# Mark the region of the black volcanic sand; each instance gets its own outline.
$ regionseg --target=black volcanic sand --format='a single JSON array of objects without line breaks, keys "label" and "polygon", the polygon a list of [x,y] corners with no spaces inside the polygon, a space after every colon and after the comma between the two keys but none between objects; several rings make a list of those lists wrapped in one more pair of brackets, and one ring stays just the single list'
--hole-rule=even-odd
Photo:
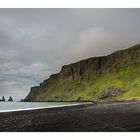
[{"label": "black volcanic sand", "polygon": [[120,132],[127,131],[131,132],[136,131],[140,131],[140,102],[126,102],[124,103],[110,103],[90,104],[86,104],[74,106],[54,108],[42,109],[35,110],[21,111],[14,112],[0,113],[0,131],[9,132],[18,132],[16,131],[25,132],[80,132],[78,131],[85,132]]}]

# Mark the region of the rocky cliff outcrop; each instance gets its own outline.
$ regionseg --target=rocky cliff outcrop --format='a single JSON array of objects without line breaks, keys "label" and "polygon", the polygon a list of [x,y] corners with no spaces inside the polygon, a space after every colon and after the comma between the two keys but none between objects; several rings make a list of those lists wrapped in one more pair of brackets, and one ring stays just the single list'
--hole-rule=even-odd
[{"label": "rocky cliff outcrop", "polygon": [[[100,99],[105,95],[105,91],[103,95],[104,88],[102,92],[100,92],[99,91],[98,86],[94,88],[94,83],[97,84],[97,79],[107,74],[116,74],[121,70],[126,69],[127,67],[140,64],[140,46],[139,44],[134,46],[127,49],[118,51],[111,54],[107,56],[99,57],[95,57],[84,60],[71,64],[63,66],[61,70],[58,74],[54,74],[50,76],[47,80],[43,80],[45,81],[39,85],[41,86],[32,87],[30,92],[28,96],[23,100],[26,101],[76,101],[77,99],[89,100],[91,96],[92,97],[100,97]],[[118,94],[123,93],[124,89],[118,88],[117,88],[113,91],[119,96]],[[107,93],[107,97],[111,96],[109,95],[115,95],[112,93]],[[87,87],[85,87],[90,85],[91,82],[91,88],[87,89]],[[88,96],[90,93],[90,97],[87,99],[86,96]],[[97,95],[100,93],[102,93],[102,95]],[[85,94],[84,96],[84,92],[85,90]],[[113,92],[112,89],[111,92]],[[92,90],[90,89],[93,88]]]},{"label": "rocky cliff outcrop", "polygon": [[108,88],[101,92],[99,96],[99,99],[103,99],[111,97],[118,96],[126,92],[127,91],[120,88],[108,87]]}]

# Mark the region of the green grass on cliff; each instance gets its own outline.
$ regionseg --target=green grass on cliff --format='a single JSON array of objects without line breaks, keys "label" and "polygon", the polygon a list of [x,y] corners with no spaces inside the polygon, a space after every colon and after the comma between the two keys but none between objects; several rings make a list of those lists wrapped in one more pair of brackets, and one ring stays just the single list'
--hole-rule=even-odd
[{"label": "green grass on cliff", "polygon": [[112,71],[105,74],[102,74],[98,75],[96,79],[86,80],[72,81],[68,81],[62,84],[56,82],[52,85],[47,90],[43,89],[44,91],[40,91],[40,95],[38,98],[38,100],[47,99],[44,101],[76,101],[79,97],[81,101],[82,100],[88,101],[99,100],[98,96],[99,98],[100,93],[109,87],[120,88],[125,90],[127,91],[123,94],[115,97],[113,97],[108,100],[125,100],[140,99],[140,64],[136,64],[127,67],[113,70]]}]

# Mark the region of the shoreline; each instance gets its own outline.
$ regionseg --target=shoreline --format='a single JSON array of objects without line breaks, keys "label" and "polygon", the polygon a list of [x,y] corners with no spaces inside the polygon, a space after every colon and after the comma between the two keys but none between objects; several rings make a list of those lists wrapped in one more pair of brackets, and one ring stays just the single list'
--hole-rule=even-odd
[{"label": "shoreline", "polygon": [[[117,104],[123,104],[136,103],[140,103],[140,100],[127,100],[123,101],[107,101],[93,102],[76,102],[78,103],[74,102],[74,104],[59,105],[50,106],[44,107],[27,108],[22,109],[18,109],[4,110],[0,110],[0,113],[13,112],[29,111],[35,110],[46,109],[60,108],[64,107],[62,108],[73,106],[86,105],[90,105],[90,104],[94,105],[107,104],[111,104],[109,105],[115,104],[119,103]],[[42,103],[40,102],[20,102],[23,103]],[[11,103],[13,103],[12,101]],[[18,103],[20,103],[19,101]],[[49,101],[48,103],[50,103]],[[66,103],[68,103],[67,101]],[[70,101],[69,103],[71,103]]]},{"label": "shoreline", "polygon": [[[75,106],[82,105],[87,104],[85,105],[92,104],[91,102],[86,102],[88,103],[77,103],[64,105],[60,105],[56,106],[57,105],[44,107],[28,108],[22,109],[8,110],[0,110],[0,113],[13,112],[27,111],[31,111],[36,110],[45,109],[58,108],[66,107]],[[30,103],[32,103],[31,101]],[[34,102],[33,101],[33,103],[34,103]]]},{"label": "shoreline", "polygon": [[[66,107],[75,106],[84,105],[88,105],[92,104],[92,105],[107,104],[118,104],[116,103],[121,104],[136,103],[140,102],[140,100],[128,100],[124,101],[107,101],[93,102],[77,102],[76,104],[76,102],[73,104],[59,105],[50,106],[44,107],[38,107],[32,108],[18,109],[4,110],[0,110],[0,113],[13,112],[29,111],[36,110],[44,109],[48,109],[51,108],[49,109],[53,108],[51,109],[56,108],[60,108],[64,107],[62,108]],[[42,103],[40,102],[21,102],[24,103]],[[12,101],[11,103],[13,103]],[[19,101],[18,103],[20,103]],[[48,103],[50,103],[49,101]],[[71,103],[70,101],[69,103]]]},{"label": "shoreline", "polygon": [[113,103],[100,103],[96,104],[88,103],[70,106],[65,106],[50,108],[43,108],[32,110],[27,110],[8,112],[1,112],[0,115],[0,132],[140,132],[140,102],[138,101],[132,101],[134,102],[117,103],[111,102]]}]

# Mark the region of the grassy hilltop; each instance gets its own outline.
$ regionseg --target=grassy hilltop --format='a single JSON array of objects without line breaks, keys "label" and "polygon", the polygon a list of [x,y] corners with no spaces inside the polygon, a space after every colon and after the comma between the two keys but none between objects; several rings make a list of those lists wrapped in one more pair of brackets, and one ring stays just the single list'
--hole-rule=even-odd
[{"label": "grassy hilltop", "polygon": [[95,101],[108,100],[125,100],[140,99],[140,46],[139,44],[125,50],[121,50],[107,56],[99,57],[95,57],[84,60],[68,65],[63,66],[61,70],[58,74],[51,75],[49,79],[46,80],[37,87],[32,87],[30,92],[24,101],[90,101],[97,100]]}]

